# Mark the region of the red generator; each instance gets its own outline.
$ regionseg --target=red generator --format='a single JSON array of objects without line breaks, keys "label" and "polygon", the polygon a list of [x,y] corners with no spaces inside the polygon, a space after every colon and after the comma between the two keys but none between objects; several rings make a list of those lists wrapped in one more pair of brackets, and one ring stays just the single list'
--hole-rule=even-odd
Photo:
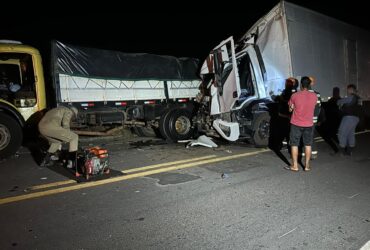
[{"label": "red generator", "polygon": [[86,180],[89,180],[91,176],[102,174],[109,174],[110,171],[109,166],[109,159],[108,150],[103,148],[97,147],[91,147],[83,150],[83,151],[79,158],[78,162],[80,162],[80,169]]}]

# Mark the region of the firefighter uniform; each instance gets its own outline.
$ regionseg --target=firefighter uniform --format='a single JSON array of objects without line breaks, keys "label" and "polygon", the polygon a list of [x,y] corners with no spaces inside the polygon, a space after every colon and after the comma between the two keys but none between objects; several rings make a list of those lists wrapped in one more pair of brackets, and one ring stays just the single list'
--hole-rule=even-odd
[{"label": "firefighter uniform", "polygon": [[[322,122],[324,122],[326,118],[325,119],[325,114],[323,109],[321,107],[322,100],[319,92],[318,92],[314,90],[310,89],[309,92],[312,92],[316,94],[317,96],[317,103],[314,110],[314,115],[313,119],[314,127],[317,128],[317,126],[321,126]],[[312,156],[311,154],[312,159],[318,158],[317,157],[318,153],[315,141],[313,139],[312,148]]]},{"label": "firefighter uniform", "polygon": [[59,106],[48,111],[41,120],[38,125],[40,133],[49,141],[50,146],[47,153],[54,153],[62,148],[62,142],[66,142],[69,143],[69,152],[73,152],[77,151],[78,147],[78,135],[74,133],[70,130],[70,122],[73,116],[77,116],[77,109],[73,107],[70,108],[62,106]]}]

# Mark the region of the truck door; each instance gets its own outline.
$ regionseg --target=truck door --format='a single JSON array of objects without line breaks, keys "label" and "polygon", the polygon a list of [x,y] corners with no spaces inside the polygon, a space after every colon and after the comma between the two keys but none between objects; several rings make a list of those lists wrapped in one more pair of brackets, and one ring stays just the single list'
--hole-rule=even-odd
[{"label": "truck door", "polygon": [[242,51],[237,54],[237,58],[239,74],[240,81],[241,95],[235,109],[239,109],[244,106],[244,104],[253,100],[258,99],[266,98],[267,96],[264,82],[265,70],[263,62],[262,57],[259,56],[259,49],[252,45],[246,48]]},{"label": "truck door", "polygon": [[230,37],[224,41],[217,46],[211,52],[203,66],[200,74],[214,73],[214,77],[213,82],[211,86],[211,115],[214,115],[229,112],[233,107],[235,103],[238,99],[240,95],[239,79],[235,55],[234,42],[232,37]]}]

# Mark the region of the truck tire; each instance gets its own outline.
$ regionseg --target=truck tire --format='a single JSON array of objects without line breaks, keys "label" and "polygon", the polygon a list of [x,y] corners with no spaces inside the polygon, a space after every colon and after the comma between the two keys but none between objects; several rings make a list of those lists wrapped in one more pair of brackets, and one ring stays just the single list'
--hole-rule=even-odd
[{"label": "truck tire", "polygon": [[168,123],[169,123],[169,119],[172,113],[176,111],[177,110],[171,109],[173,110],[168,110],[167,112],[162,115],[159,121],[159,130],[161,137],[165,140],[169,142],[173,142],[170,135]]},{"label": "truck tire", "polygon": [[1,112],[0,113],[0,158],[6,158],[16,153],[17,151],[20,147],[22,143],[23,138],[23,134],[22,129],[19,123],[14,119],[10,116]]},{"label": "truck tire", "polygon": [[264,113],[259,114],[253,123],[253,133],[252,138],[253,144],[257,147],[266,147],[268,146],[270,130],[270,116],[268,112],[264,112]]},{"label": "truck tire", "polygon": [[192,125],[192,113],[187,110],[183,109],[179,109],[172,112],[170,113],[167,126],[168,126],[169,135],[172,141],[185,140],[190,139],[193,135],[194,129]]}]

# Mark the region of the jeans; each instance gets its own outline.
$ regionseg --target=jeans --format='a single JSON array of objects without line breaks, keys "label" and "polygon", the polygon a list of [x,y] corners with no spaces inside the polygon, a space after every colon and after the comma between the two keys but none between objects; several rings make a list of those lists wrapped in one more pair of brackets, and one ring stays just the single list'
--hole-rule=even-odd
[{"label": "jeans", "polygon": [[355,131],[356,127],[359,122],[359,118],[356,116],[344,116],[341,121],[338,131],[338,135],[339,145],[341,148],[345,148],[346,146],[353,147],[355,146]]}]

